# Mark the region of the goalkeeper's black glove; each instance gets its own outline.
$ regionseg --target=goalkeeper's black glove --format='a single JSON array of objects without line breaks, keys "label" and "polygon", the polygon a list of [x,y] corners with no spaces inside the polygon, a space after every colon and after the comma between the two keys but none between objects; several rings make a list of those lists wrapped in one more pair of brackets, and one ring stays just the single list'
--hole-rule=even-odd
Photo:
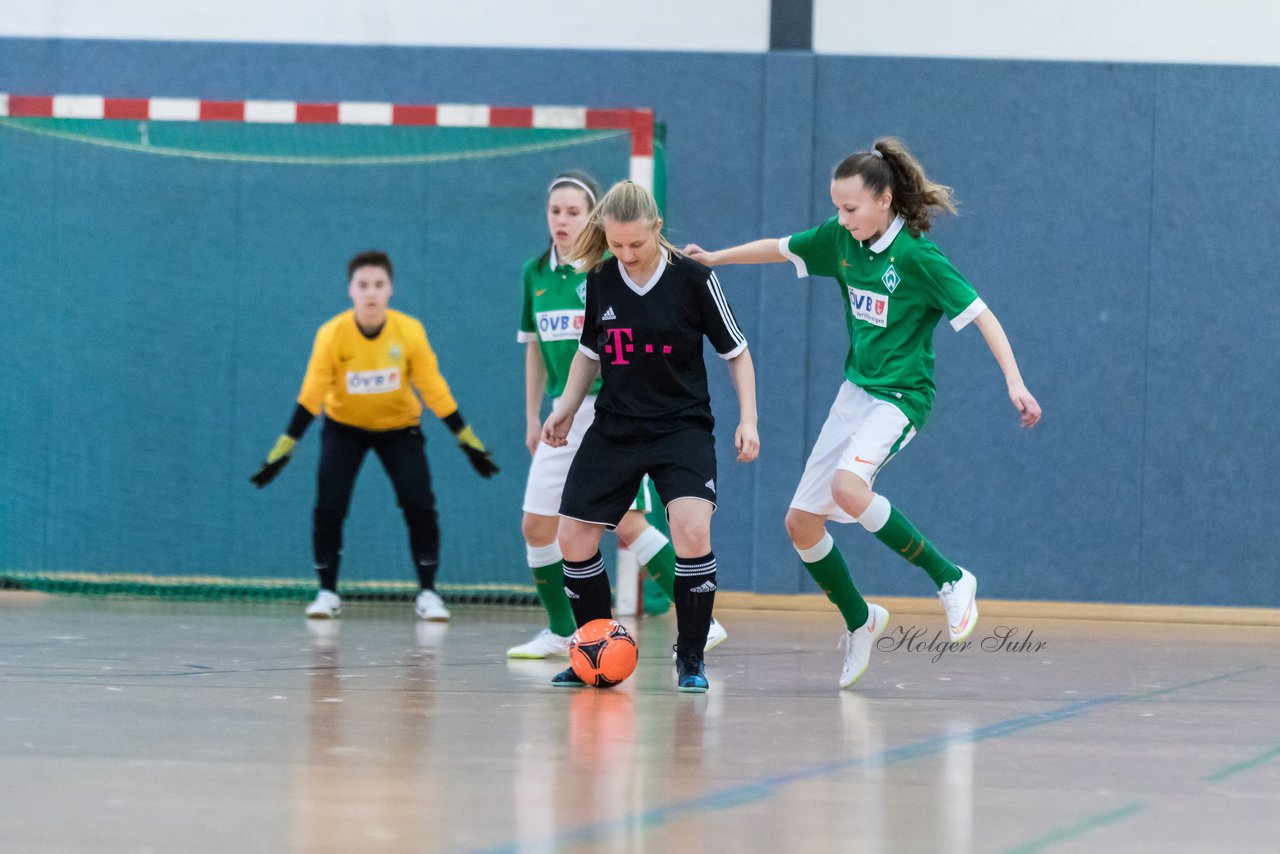
[{"label": "goalkeeper's black glove", "polygon": [[260,469],[250,478],[251,482],[260,489],[264,487],[274,479],[291,458],[292,452],[298,441],[283,433],[268,454],[266,460]]},{"label": "goalkeeper's black glove", "polygon": [[492,454],[485,447],[472,428],[468,425],[455,434],[460,447],[467,456],[470,464],[479,475],[485,478],[489,478],[498,473],[500,469],[491,461]]}]

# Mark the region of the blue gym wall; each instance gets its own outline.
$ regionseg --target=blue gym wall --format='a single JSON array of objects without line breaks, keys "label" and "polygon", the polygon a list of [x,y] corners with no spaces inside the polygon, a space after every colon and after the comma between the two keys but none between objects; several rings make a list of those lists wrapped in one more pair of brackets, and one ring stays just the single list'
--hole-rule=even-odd
[{"label": "blue gym wall", "polygon": [[[1280,68],[825,57],[805,53],[687,54],[0,40],[0,91],[180,97],[649,106],[669,126],[669,223],[675,240],[715,246],[803,229],[828,215],[827,178],[832,163],[883,133],[903,136],[935,177],[957,188],[963,216],[937,222],[935,237],[1000,318],[1046,418],[1035,431],[1019,431],[998,370],[977,330],[937,331],[939,395],[929,426],[876,484],[948,553],[981,576],[984,595],[1001,598],[1280,606],[1280,577],[1265,545],[1280,503],[1273,477],[1280,455],[1268,437],[1277,403],[1276,199],[1280,197]],[[249,574],[241,562],[308,569],[307,535],[315,437],[287,476],[291,486],[261,494],[213,483],[242,481],[287,418],[304,352],[272,383],[284,391],[267,424],[241,425],[225,459],[205,459],[196,447],[184,463],[162,464],[127,440],[128,422],[107,419],[119,457],[62,491],[47,486],[49,460],[106,440],[88,411],[83,423],[55,423],[45,389],[7,371],[0,380],[3,433],[34,458],[1,466],[4,492],[22,496],[30,517],[4,511],[0,565],[10,569],[94,569]],[[840,298],[830,280],[800,280],[779,267],[726,269],[721,277],[752,345],[760,383],[762,457],[750,467],[732,462],[733,393],[722,371],[712,364],[720,428],[722,504],[713,531],[725,588],[773,593],[813,592],[781,528],[788,499],[838,384],[844,347]],[[439,496],[464,495],[469,513],[446,513],[444,581],[451,562],[480,561],[495,580],[524,580],[517,516],[527,457],[520,443],[520,349],[511,343],[508,365],[469,368],[465,354],[437,345],[465,411],[494,447],[504,474],[483,489],[455,459],[442,429],[430,431]],[[118,521],[123,534],[133,507],[113,505],[111,470],[132,465],[207,495],[167,529],[120,544],[85,543],[70,556],[44,531],[73,528],[89,507]],[[541,209],[501,211],[514,222],[512,246],[483,262],[512,292],[504,304],[487,288],[437,298],[471,312],[478,331],[499,311],[501,340],[509,340],[519,263],[536,249]],[[361,476],[348,538],[348,562],[391,561],[409,577],[402,532],[389,523],[367,532],[359,520],[386,516],[395,503],[380,476]],[[925,596],[929,582],[855,526],[834,531],[865,592]],[[40,271],[9,268],[1,272],[13,309],[6,350],[46,348],[69,320],[41,316]],[[200,510],[237,523],[203,529]],[[433,331],[430,297],[413,307]],[[346,300],[339,280],[333,288],[333,312]]]}]

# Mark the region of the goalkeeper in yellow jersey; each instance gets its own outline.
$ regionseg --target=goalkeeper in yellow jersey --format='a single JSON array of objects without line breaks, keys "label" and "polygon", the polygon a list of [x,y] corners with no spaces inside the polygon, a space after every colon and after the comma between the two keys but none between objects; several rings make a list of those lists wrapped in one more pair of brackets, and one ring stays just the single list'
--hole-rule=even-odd
[{"label": "goalkeeper in yellow jersey", "polygon": [[392,293],[393,267],[383,252],[363,252],[348,262],[349,294],[355,307],[325,322],[318,331],[293,417],[251,482],[261,488],[276,477],[312,420],[325,410],[312,534],[315,568],[319,577],[320,592],[306,610],[308,618],[325,619],[338,617],[342,609],[337,587],[344,523],[356,477],[367,451],[374,450],[391,480],[408,527],[411,550],[420,587],[414,606],[419,619],[447,621],[450,613],[434,588],[439,555],[439,528],[420,420],[424,402],[449,427],[477,473],[486,479],[498,472],[490,453],[461,416],[419,320],[387,307]]}]

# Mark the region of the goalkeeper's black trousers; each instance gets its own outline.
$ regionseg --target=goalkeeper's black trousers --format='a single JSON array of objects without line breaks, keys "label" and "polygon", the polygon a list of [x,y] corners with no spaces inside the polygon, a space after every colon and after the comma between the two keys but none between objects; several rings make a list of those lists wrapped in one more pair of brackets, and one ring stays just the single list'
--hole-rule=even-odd
[{"label": "goalkeeper's black trousers", "polygon": [[369,431],[342,424],[326,418],[323,426],[312,534],[315,567],[322,588],[335,591],[343,544],[343,528],[356,478],[367,452],[371,449],[376,453],[391,481],[408,527],[410,548],[420,587],[433,590],[439,555],[439,529],[430,473],[425,454],[425,439],[419,426],[387,431]]}]

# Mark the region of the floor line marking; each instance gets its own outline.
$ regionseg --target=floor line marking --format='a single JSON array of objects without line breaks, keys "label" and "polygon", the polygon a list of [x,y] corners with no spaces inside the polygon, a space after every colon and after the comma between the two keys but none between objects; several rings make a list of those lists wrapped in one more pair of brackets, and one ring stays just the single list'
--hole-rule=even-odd
[{"label": "floor line marking", "polygon": [[[537,845],[556,847],[596,841],[609,833],[634,827],[652,828],[698,814],[722,810],[773,797],[782,786],[858,767],[886,767],[941,752],[952,742],[974,743],[1069,719],[1100,707],[1150,698],[1231,678],[1264,669],[1265,664],[1132,695],[1110,695],[1077,702],[1047,712],[1030,714],[998,722],[964,733],[935,737],[866,756],[826,763],[724,789],[680,802],[653,807],[619,817],[564,830],[538,841]],[[521,842],[477,850],[486,854],[513,852],[525,845]]]}]

